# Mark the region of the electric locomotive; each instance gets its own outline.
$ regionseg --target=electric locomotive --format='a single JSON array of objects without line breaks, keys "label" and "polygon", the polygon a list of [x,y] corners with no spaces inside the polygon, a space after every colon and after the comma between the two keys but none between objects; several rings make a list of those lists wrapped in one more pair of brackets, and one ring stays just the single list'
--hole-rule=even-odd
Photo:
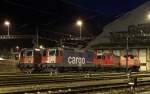
[{"label": "electric locomotive", "polygon": [[64,48],[57,47],[55,48],[37,49],[25,49],[21,50],[19,58],[20,58],[19,61],[18,67],[23,71],[31,71],[29,72],[36,71],[42,71],[46,72],[57,71],[63,72],[61,71],[84,71],[95,70],[95,65],[93,63],[93,52],[86,51],[74,49]]},{"label": "electric locomotive", "polygon": [[62,72],[67,71],[65,72],[72,71],[106,71],[117,70],[122,71],[126,69],[126,64],[128,64],[128,69],[136,71],[138,71],[139,67],[139,61],[138,57],[128,54],[128,62],[126,62],[127,58],[124,56],[117,56],[111,53],[105,53],[98,55],[94,52],[82,50],[72,49],[59,47],[55,47],[55,48],[35,49],[37,48],[23,49],[22,49],[19,56],[19,60],[18,67],[24,72],[31,72],[35,71],[39,72],[58,72],[56,71]]}]

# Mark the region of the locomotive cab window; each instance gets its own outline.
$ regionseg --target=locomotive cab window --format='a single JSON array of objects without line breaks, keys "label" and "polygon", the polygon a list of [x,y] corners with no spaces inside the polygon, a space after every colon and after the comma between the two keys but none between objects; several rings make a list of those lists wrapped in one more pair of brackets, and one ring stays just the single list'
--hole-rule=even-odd
[{"label": "locomotive cab window", "polygon": [[[128,57],[131,57],[129,58],[134,59],[134,55],[128,55]],[[124,55],[125,58],[127,58],[127,55]]]},{"label": "locomotive cab window", "polygon": [[133,55],[129,55],[131,59],[134,59],[134,56]]},{"label": "locomotive cab window", "polygon": [[56,50],[56,56],[62,56],[63,54],[62,50]]},{"label": "locomotive cab window", "polygon": [[41,55],[39,51],[35,51],[34,54],[34,56],[40,56]]},{"label": "locomotive cab window", "polygon": [[104,54],[102,57],[103,61],[105,58]]},{"label": "locomotive cab window", "polygon": [[45,49],[42,54],[42,56],[46,56],[47,55],[47,51]]},{"label": "locomotive cab window", "polygon": [[124,58],[127,58],[127,55],[124,55]]},{"label": "locomotive cab window", "polygon": [[60,56],[63,56],[63,51],[61,49],[60,54]]},{"label": "locomotive cab window", "polygon": [[23,51],[25,50],[21,51],[20,56],[24,56],[25,51]]},{"label": "locomotive cab window", "polygon": [[49,52],[49,56],[55,56],[56,54],[56,50],[50,50]]},{"label": "locomotive cab window", "polygon": [[32,56],[33,55],[33,51],[26,51],[26,56]]},{"label": "locomotive cab window", "polygon": [[60,53],[58,52],[60,52],[57,48],[56,52],[56,56],[59,56]]},{"label": "locomotive cab window", "polygon": [[102,57],[103,56],[99,55],[98,54],[97,59],[102,59]]}]

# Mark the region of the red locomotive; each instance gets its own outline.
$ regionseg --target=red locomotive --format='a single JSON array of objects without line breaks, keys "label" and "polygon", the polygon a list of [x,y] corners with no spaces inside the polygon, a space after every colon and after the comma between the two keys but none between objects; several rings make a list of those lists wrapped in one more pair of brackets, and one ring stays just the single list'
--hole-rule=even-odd
[{"label": "red locomotive", "polygon": [[93,61],[93,53],[88,51],[79,50],[62,48],[47,48],[43,50],[37,49],[25,49],[21,50],[19,57],[19,62],[18,67],[23,71],[47,71],[45,72],[54,71],[66,71],[70,70],[74,71],[79,70],[88,70],[95,69],[95,65],[94,67],[92,63]]},{"label": "red locomotive", "polygon": [[[117,70],[121,69],[122,70],[125,68],[126,64],[126,57],[115,56],[114,54],[106,53],[100,54],[102,55],[97,55],[96,52],[86,51],[74,49],[62,48],[56,47],[58,48],[35,49],[22,49],[20,53],[18,67],[23,71],[31,72],[34,71],[42,71],[47,72],[58,71],[62,72],[63,71],[98,71],[104,69],[110,70],[113,69]],[[134,68],[134,69],[138,70],[139,66],[139,61],[137,57],[131,57],[129,54],[128,61],[128,68],[130,69]]]},{"label": "red locomotive", "polygon": [[100,55],[95,53],[95,54],[94,58],[93,63],[97,65],[101,65],[101,67],[104,71],[104,69],[109,70],[126,70],[126,67],[128,67],[128,70],[137,71],[139,70],[140,63],[138,57],[135,55],[133,55],[129,54],[128,56],[128,60],[126,56],[128,55],[119,56],[115,55],[112,53],[106,53],[100,54]]}]

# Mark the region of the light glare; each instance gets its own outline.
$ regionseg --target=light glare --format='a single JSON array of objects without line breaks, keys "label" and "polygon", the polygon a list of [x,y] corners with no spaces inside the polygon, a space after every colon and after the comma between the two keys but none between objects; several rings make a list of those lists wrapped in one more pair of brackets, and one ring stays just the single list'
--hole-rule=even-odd
[{"label": "light glare", "polygon": [[78,20],[76,24],[79,26],[82,26],[82,21],[80,20]]},{"label": "light glare", "polygon": [[147,16],[147,17],[150,21],[150,12]]},{"label": "light glare", "polygon": [[40,45],[39,47],[40,49],[44,49],[43,45]]},{"label": "light glare", "polygon": [[10,22],[9,21],[5,21],[5,23],[4,24],[8,26],[9,24],[10,26]]}]

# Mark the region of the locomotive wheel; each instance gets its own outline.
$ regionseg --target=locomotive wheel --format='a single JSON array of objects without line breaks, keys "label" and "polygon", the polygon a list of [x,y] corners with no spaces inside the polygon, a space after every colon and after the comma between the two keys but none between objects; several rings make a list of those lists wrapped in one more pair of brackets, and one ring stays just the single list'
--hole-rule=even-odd
[{"label": "locomotive wheel", "polygon": [[28,74],[30,74],[34,71],[32,69],[28,69],[26,72]]},{"label": "locomotive wheel", "polygon": [[58,69],[56,67],[54,70],[54,74],[57,75],[58,75]]},{"label": "locomotive wheel", "polygon": [[18,64],[18,66],[22,72],[27,73],[31,73],[35,70],[34,69],[33,65],[20,64],[19,66]]},{"label": "locomotive wheel", "polygon": [[51,72],[51,67],[50,69],[47,65],[43,70],[45,72]]},{"label": "locomotive wheel", "polygon": [[28,74],[31,74],[34,70],[34,68],[30,66],[24,66],[22,69],[22,71]]},{"label": "locomotive wheel", "polygon": [[46,65],[41,65],[41,72],[50,72],[51,70],[50,66]]},{"label": "locomotive wheel", "polygon": [[23,69],[23,73],[24,72],[28,74],[31,74],[34,70],[34,68],[25,68],[27,69]]}]

